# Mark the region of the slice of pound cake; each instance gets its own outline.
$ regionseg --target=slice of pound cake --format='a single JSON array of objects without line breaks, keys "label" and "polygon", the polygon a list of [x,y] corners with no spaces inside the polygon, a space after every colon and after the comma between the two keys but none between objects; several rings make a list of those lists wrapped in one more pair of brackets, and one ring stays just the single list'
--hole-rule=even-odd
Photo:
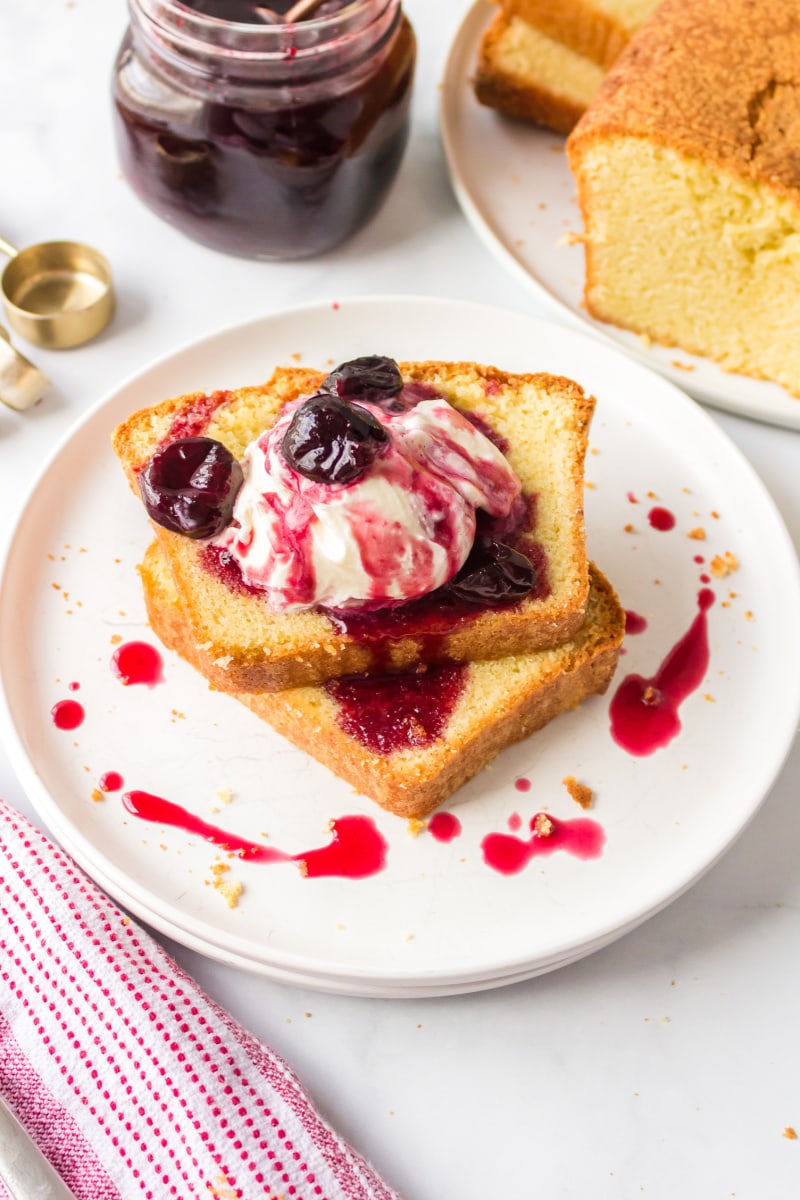
[{"label": "slice of pound cake", "polygon": [[659,0],[500,0],[502,10],[508,15],[518,17],[575,52],[605,68],[610,67],[639,27],[657,6]]},{"label": "slice of pound cake", "polygon": [[573,128],[598,90],[604,76],[602,67],[549,36],[519,17],[507,16],[502,12],[495,17],[481,41],[475,81],[475,94],[481,103],[511,116],[566,134]]},{"label": "slice of pound cake", "polygon": [[181,601],[194,661],[216,688],[234,692],[262,692],[319,683],[341,676],[409,669],[421,664],[501,657],[559,644],[583,625],[589,589],[583,518],[583,465],[594,402],[575,382],[551,375],[515,375],[469,363],[406,363],[373,357],[346,362],[328,375],[308,370],[280,368],[265,386],[178,397],[134,414],[113,436],[132,489],[144,500]]},{"label": "slice of pound cake", "polygon": [[504,113],[565,134],[570,132],[596,94],[607,71],[637,29],[656,6],[657,0],[501,0],[501,7],[481,40],[474,88],[479,102]]},{"label": "slice of pound cake", "polygon": [[567,143],[585,226],[586,307],[594,317],[637,332],[657,342],[707,356],[729,370],[776,382],[800,396],[800,340],[797,336],[800,285],[800,10],[788,0],[664,0],[620,57]]},{"label": "slice of pound cake", "polygon": [[[569,641],[548,650],[478,662],[432,666],[427,671],[390,676],[333,680],[322,687],[303,687],[270,694],[239,694],[238,699],[288,739],[387,810],[404,818],[424,818],[506,747],[528,736],[564,711],[578,706],[586,697],[606,691],[615,669],[624,632],[624,616],[612,587],[596,568],[592,568],[589,601],[584,623]],[[152,545],[140,569],[150,623],[161,641],[203,672],[205,668],[159,543]]]}]

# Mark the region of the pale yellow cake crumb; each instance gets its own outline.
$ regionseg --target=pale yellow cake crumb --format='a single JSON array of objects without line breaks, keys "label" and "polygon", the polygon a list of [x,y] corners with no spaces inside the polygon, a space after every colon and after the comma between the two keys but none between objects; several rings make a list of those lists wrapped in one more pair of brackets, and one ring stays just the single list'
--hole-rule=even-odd
[{"label": "pale yellow cake crumb", "polygon": [[719,578],[725,577],[734,572],[738,569],[739,563],[736,555],[729,551],[725,551],[722,555],[717,555],[712,558],[709,566],[709,570],[712,576]]},{"label": "pale yellow cake crumb", "polygon": [[540,812],[536,814],[533,824],[533,831],[536,836],[546,838],[552,834],[554,826],[552,820],[545,814]]},{"label": "pale yellow cake crumb", "polygon": [[229,908],[233,909],[237,906],[244,889],[242,884],[239,880],[222,878],[219,874],[213,879],[213,886],[224,898]]}]

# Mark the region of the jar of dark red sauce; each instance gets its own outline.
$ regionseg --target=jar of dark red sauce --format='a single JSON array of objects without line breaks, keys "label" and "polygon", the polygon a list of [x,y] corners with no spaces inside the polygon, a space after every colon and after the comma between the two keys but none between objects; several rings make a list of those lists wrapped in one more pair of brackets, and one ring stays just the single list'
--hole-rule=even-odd
[{"label": "jar of dark red sauce", "polygon": [[[312,17],[290,24],[259,21],[257,0],[129,0],[130,21],[115,64],[113,87],[117,144],[124,175],[144,204],[191,238],[215,249],[244,257],[280,259],[314,255],[334,247],[360,228],[380,206],[399,168],[407,139],[416,42],[399,0],[325,0]],[[286,14],[294,0],[270,0],[269,11]]]}]

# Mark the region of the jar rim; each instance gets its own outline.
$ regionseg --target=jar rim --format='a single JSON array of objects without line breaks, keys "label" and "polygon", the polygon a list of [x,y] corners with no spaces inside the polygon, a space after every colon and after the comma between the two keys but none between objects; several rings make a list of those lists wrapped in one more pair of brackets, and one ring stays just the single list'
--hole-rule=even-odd
[{"label": "jar rim", "polygon": [[333,42],[356,36],[374,22],[377,14],[397,4],[399,0],[350,0],[340,10],[325,17],[314,17],[295,23],[246,23],[201,13],[191,7],[190,0],[128,0],[131,14],[140,16],[163,38],[170,42],[177,41],[200,50],[214,50],[251,57],[284,57],[287,53],[305,55]]}]

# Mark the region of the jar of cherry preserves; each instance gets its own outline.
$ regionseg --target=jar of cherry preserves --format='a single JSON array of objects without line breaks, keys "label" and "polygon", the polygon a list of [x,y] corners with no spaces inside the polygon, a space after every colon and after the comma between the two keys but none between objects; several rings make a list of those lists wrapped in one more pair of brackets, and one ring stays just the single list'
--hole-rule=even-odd
[{"label": "jar of cherry preserves", "polygon": [[144,204],[191,238],[220,251],[264,260],[312,256],[334,247],[360,228],[380,206],[399,168],[407,139],[416,42],[399,0],[324,0],[309,17],[287,24],[281,18],[295,6],[294,0],[272,0],[268,8],[250,0],[129,0],[130,21],[115,64],[113,90],[117,144],[124,175]]}]

